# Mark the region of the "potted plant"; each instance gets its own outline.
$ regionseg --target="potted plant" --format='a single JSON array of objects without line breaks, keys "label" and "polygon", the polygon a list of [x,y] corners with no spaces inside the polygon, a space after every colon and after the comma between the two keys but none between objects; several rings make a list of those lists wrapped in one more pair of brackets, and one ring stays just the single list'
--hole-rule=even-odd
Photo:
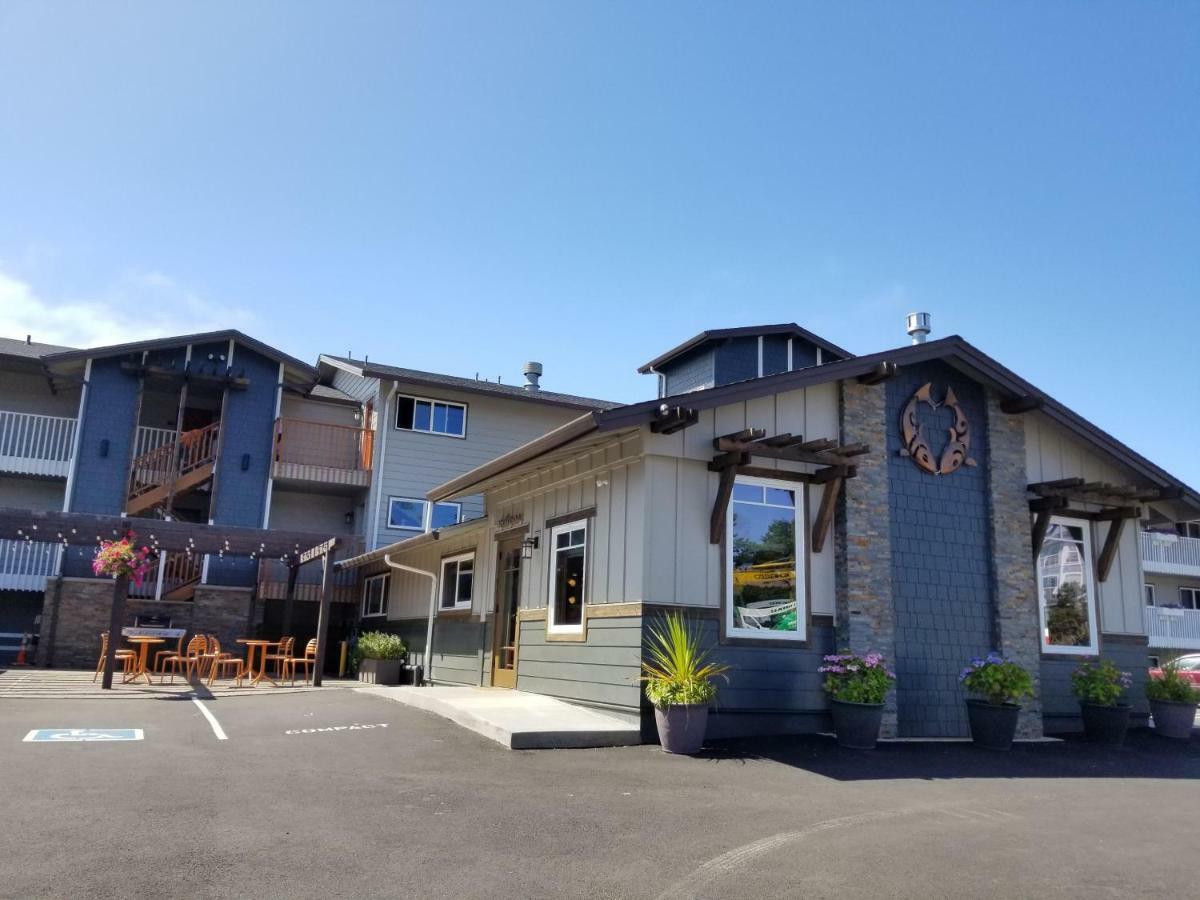
[{"label": "potted plant", "polygon": [[106,575],[114,578],[127,577],[136,587],[140,587],[151,565],[150,558],[152,554],[148,546],[135,547],[136,533],[129,530],[124,537],[115,541],[101,541],[92,563],[93,572],[98,576]]},{"label": "potted plant", "polygon": [[993,651],[984,658],[975,657],[961,672],[959,679],[967,691],[974,696],[966,700],[971,736],[976,745],[987,749],[1010,750],[1015,735],[1020,709],[1020,700],[1033,695],[1032,679],[1024,668]]},{"label": "potted plant", "polygon": [[660,625],[650,628],[646,659],[642,664],[645,695],[653,706],[661,746],[665,752],[679,754],[695,754],[703,747],[706,730],[709,705],[717,694],[713,679],[724,674],[730,667],[709,661],[709,651],[701,648],[698,628],[686,621],[680,612],[667,613]]},{"label": "potted plant", "polygon": [[1112,746],[1119,746],[1123,743],[1128,726],[1131,708],[1128,703],[1123,702],[1124,693],[1132,682],[1130,673],[1121,671],[1111,660],[1103,659],[1098,662],[1086,661],[1074,670],[1071,677],[1072,686],[1080,704],[1085,733],[1088,739]]},{"label": "potted plant", "polygon": [[823,656],[825,664],[817,670],[826,675],[824,689],[831,696],[834,727],[837,740],[840,746],[853,749],[874,749],[879,735],[885,700],[896,675],[886,668],[882,654],[870,652],[861,657],[846,652]]},{"label": "potted plant", "polygon": [[381,685],[399,685],[401,666],[408,651],[402,639],[397,635],[376,631],[362,634],[358,639],[355,649],[355,658],[360,682]]},{"label": "potted plant", "polygon": [[1192,685],[1179,671],[1176,663],[1168,663],[1161,668],[1161,674],[1156,677],[1152,676],[1146,684],[1146,695],[1149,700],[1156,732],[1166,737],[1186,740],[1190,738],[1195,719],[1197,706],[1200,701],[1200,689]]}]

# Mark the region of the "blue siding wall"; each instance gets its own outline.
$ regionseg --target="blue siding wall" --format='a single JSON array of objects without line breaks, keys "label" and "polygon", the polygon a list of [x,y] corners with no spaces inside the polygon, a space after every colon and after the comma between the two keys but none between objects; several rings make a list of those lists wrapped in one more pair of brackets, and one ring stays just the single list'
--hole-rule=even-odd
[{"label": "blue siding wall", "polygon": [[[891,541],[899,735],[904,736],[962,736],[968,734],[963,694],[956,678],[966,659],[989,651],[993,636],[986,413],[982,388],[941,362],[905,368],[887,383],[888,459],[890,485]],[[900,425],[902,411],[911,396],[927,381],[933,384],[933,398],[940,404],[948,386],[954,389],[971,424],[971,454],[978,466],[964,467],[947,476],[930,475],[899,454],[902,444]],[[922,402],[918,415],[936,459],[940,457],[954,415],[947,406],[934,410]]]},{"label": "blue siding wall", "polygon": [[763,375],[771,375],[788,371],[787,365],[788,361],[787,352],[788,338],[784,335],[766,335],[763,339]]},{"label": "blue siding wall", "polygon": [[720,385],[742,381],[758,377],[758,337],[731,338],[715,347],[715,383]]},{"label": "blue siding wall", "polygon": [[666,397],[688,392],[700,388],[713,386],[714,368],[714,360],[712,348],[707,346],[702,349],[682,356],[670,362],[662,371],[666,380]]},{"label": "blue siding wall", "polygon": [[[793,370],[810,367],[817,364],[817,346],[799,338],[793,338],[792,343]],[[823,361],[830,361],[827,357]]]},{"label": "blue siding wall", "polygon": [[[138,394],[138,379],[120,371],[120,359],[95,360],[92,365],[81,435],[71,511],[115,515],[123,511],[126,499],[134,421]],[[101,445],[104,440],[108,440],[108,455],[101,457]]]}]

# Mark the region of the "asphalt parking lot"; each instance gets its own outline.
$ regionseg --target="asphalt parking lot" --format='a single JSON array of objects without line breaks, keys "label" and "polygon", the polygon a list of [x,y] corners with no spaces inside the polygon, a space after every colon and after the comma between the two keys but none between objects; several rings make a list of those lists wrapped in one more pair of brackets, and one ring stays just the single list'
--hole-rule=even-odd
[{"label": "asphalt parking lot", "polygon": [[[632,897],[995,897],[1196,896],[1198,889],[1191,823],[1200,800],[1200,737],[1181,745],[1141,732],[1121,751],[1074,743],[1025,745],[1004,756],[948,744],[895,744],[870,753],[839,750],[823,737],[724,744],[694,759],[668,757],[654,747],[512,752],[427,713],[345,689],[205,701],[226,741],[191,700],[11,700],[0,704],[1,787],[5,823],[0,832],[0,895],[7,897],[417,897],[427,898]],[[119,743],[25,743],[32,728],[142,728],[144,740]]]}]

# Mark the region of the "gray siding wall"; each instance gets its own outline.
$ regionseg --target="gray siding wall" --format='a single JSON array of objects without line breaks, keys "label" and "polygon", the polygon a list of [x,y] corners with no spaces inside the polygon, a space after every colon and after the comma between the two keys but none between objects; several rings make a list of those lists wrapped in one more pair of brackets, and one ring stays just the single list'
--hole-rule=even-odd
[{"label": "gray siding wall", "polygon": [[[435,622],[433,645],[433,666],[430,677],[435,683],[477,686],[481,684],[482,662],[482,636],[485,625],[477,620],[439,620]],[[413,619],[383,622],[367,618],[360,627],[360,631],[384,631],[397,634],[404,640],[409,650],[410,662],[425,665],[425,642],[427,631],[427,619]]]},{"label": "gray siding wall", "polygon": [[520,636],[517,689],[604,707],[629,716],[639,716],[641,686],[637,681],[640,671],[642,637],[641,620],[639,616],[592,619],[587,624],[587,642],[547,642],[545,620],[525,620],[520,623]]},{"label": "gray siding wall", "polygon": [[66,484],[60,479],[41,479],[16,475],[0,475],[0,507],[37,510],[62,510]]},{"label": "gray siding wall", "polygon": [[335,495],[305,493],[281,489],[277,483],[272,493],[269,526],[273,529],[303,531],[316,533],[343,534],[347,531],[344,517],[347,512],[356,512],[355,500],[350,497]]},{"label": "gray siding wall", "polygon": [[44,376],[12,371],[0,371],[0,410],[71,418],[75,418],[78,412],[80,390],[77,386],[59,385],[56,393],[51,393],[48,382]]},{"label": "gray siding wall", "polygon": [[[1071,673],[1082,660],[1059,657],[1044,657],[1041,663],[1041,684],[1044,727],[1047,733],[1075,732],[1082,729],[1078,701],[1072,690],[1070,679]],[[1149,704],[1145,697],[1145,684],[1147,677],[1147,647],[1125,636],[1116,636],[1110,641],[1101,634],[1101,657],[1110,659],[1121,669],[1130,673],[1134,683],[1127,693],[1127,699],[1133,706],[1133,725],[1146,725],[1149,712]]]}]

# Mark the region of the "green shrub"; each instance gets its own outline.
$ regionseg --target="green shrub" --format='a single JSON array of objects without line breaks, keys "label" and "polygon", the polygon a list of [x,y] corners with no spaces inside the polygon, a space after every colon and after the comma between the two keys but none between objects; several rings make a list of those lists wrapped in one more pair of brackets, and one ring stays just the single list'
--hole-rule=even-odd
[{"label": "green shrub", "polygon": [[896,676],[886,666],[882,654],[870,652],[861,657],[846,652],[823,656],[825,664],[817,670],[827,675],[823,687],[835,700],[854,703],[871,704],[883,703]]},{"label": "green shrub", "polygon": [[969,693],[981,697],[992,705],[1017,704],[1023,698],[1033,696],[1032,680],[1028,672],[1018,664],[1005,659],[998,653],[992,652],[985,658],[975,657],[960,673],[959,679]]},{"label": "green shrub", "polygon": [[1131,673],[1121,671],[1111,660],[1103,659],[1097,663],[1086,661],[1076,668],[1071,675],[1072,686],[1075,694],[1081,702],[1103,706],[1117,706],[1125,691],[1132,683]]},{"label": "green shrub", "polygon": [[680,612],[667,613],[659,625],[651,628],[649,634],[648,659],[642,663],[646,697],[655,706],[662,709],[677,705],[702,704],[710,702],[717,694],[712,678],[723,676],[729,666],[709,662],[709,651],[701,648],[698,629],[686,621]]},{"label": "green shrub", "polygon": [[1145,687],[1146,696],[1151,700],[1195,704],[1200,703],[1200,690],[1181,674],[1176,663],[1169,663],[1161,667],[1161,676],[1150,678]]},{"label": "green shrub", "polygon": [[402,639],[397,635],[377,631],[365,633],[359,636],[355,650],[356,660],[368,659],[385,660],[403,659],[406,654],[407,648]]}]

